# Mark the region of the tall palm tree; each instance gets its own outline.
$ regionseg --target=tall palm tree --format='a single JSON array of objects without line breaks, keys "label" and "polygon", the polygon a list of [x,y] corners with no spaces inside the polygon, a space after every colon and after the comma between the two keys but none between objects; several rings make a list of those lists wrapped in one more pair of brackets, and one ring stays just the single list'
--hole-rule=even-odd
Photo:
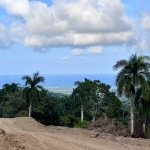
[{"label": "tall palm tree", "polygon": [[137,88],[141,87],[144,90],[142,90],[146,98],[149,88],[147,81],[148,78],[150,78],[150,72],[149,74],[150,66],[150,57],[148,56],[141,56],[143,55],[137,56],[137,54],[132,54],[129,60],[125,60],[125,59],[117,61],[115,65],[113,67],[114,70],[121,69],[118,74],[116,78],[116,80],[117,92],[119,96],[123,95],[123,94],[127,97],[131,99],[130,116],[131,136],[134,132],[134,105],[135,93]]},{"label": "tall palm tree", "polygon": [[31,76],[26,75],[22,77],[22,80],[25,80],[25,88],[23,94],[23,95],[26,99],[29,104],[29,117],[31,117],[31,113],[32,103],[33,100],[40,100],[41,92],[42,89],[43,91],[43,87],[39,85],[38,84],[38,83],[46,81],[45,80],[45,78],[41,76],[40,77],[38,72],[37,72],[33,74],[33,78],[29,77]]}]

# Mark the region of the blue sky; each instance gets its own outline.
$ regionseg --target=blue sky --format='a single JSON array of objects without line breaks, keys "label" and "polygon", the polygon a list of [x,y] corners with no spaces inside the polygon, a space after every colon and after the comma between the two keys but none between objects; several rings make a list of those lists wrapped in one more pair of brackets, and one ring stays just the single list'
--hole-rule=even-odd
[{"label": "blue sky", "polygon": [[0,74],[31,74],[38,71],[42,74],[77,74],[116,73],[112,68],[116,61],[122,59],[128,59],[129,56],[134,53],[145,55],[150,55],[150,10],[149,12],[150,4],[150,0],[51,0],[43,0],[39,1],[29,0],[6,0],[4,1],[0,0],[0,63],[1,69]]}]

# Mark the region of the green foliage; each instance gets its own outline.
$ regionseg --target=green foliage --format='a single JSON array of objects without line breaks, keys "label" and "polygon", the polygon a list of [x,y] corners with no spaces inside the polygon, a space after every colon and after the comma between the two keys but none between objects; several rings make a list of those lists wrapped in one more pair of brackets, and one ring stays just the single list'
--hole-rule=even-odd
[{"label": "green foliage", "polygon": [[[130,120],[133,124],[131,124],[131,134],[134,134],[134,107],[134,102],[138,103],[139,97],[142,93],[143,98],[146,99],[150,97],[149,92],[150,92],[150,88],[148,83],[147,80],[150,79],[150,72],[149,74],[150,68],[150,57],[148,56],[141,56],[143,55],[137,56],[137,54],[133,54],[135,55],[131,55],[131,57],[127,60],[121,60],[117,61],[115,65],[113,66],[114,70],[120,69],[120,70],[116,78],[116,80],[117,92],[119,96],[125,95],[126,97],[131,99],[131,103]],[[146,112],[146,109],[144,109],[144,112]],[[138,90],[138,89],[142,89],[143,90]]]},{"label": "green foliage", "polygon": [[75,103],[73,99],[72,100],[71,96],[65,95],[62,97],[61,96],[61,100],[63,104],[65,107],[65,114],[68,115],[73,115],[75,107]]},{"label": "green foliage", "polygon": [[74,126],[76,128],[87,128],[88,126],[88,122],[85,120],[81,121],[80,122],[76,124],[75,122]]},{"label": "green foliage", "polygon": [[60,119],[60,124],[66,127],[68,127],[71,121],[70,120],[67,116],[63,116],[65,117],[61,116]]},{"label": "green foliage", "polygon": [[61,116],[60,119],[60,124],[64,126],[70,127],[74,127],[74,124],[77,124],[79,121],[79,119],[71,115],[66,115],[68,116]]},{"label": "green foliage", "polygon": [[116,121],[117,122],[121,123],[126,126],[129,126],[129,119],[127,118],[119,117],[121,118],[117,118]]},{"label": "green foliage", "polygon": [[135,55],[130,55],[132,56],[128,59],[130,60],[121,60],[117,61],[115,65],[113,66],[114,70],[121,69],[118,74],[116,78],[116,80],[117,92],[119,96],[123,95],[123,94],[127,96],[125,97],[131,97],[131,93],[135,94],[136,88],[135,90],[135,86],[137,86],[142,87],[144,94],[148,89],[149,91],[148,84],[146,81],[146,79],[150,78],[149,69],[150,71],[150,57],[148,56],[137,56],[137,54],[133,54]]},{"label": "green foliage", "polygon": [[[92,80],[85,79],[85,81],[83,82],[75,82],[76,85],[78,85],[77,88],[74,89],[72,95],[72,99],[74,100],[77,107],[81,107],[81,105],[84,105],[84,112],[85,118],[89,120],[89,118],[99,118],[103,111],[105,113],[110,117],[112,118],[115,117],[119,117],[120,113],[120,111],[121,103],[117,97],[114,92],[110,92],[110,86],[103,83],[102,83],[98,80],[90,81]],[[75,110],[74,112],[80,112],[76,110]]]},{"label": "green foliage", "polygon": [[42,91],[44,90],[42,86],[38,85],[40,82],[44,82],[45,78],[41,76],[40,77],[38,72],[37,72],[33,74],[33,78],[29,77],[31,76],[26,75],[22,77],[22,80],[25,80],[25,87],[23,91],[23,96],[26,100],[29,105],[29,117],[31,117],[31,110],[32,102],[35,101],[39,101],[41,99],[42,95]]},{"label": "green foliage", "polygon": [[[19,85],[14,83],[13,84],[9,85],[10,84],[5,84],[4,89],[1,89],[0,92],[1,97],[0,98],[0,117],[15,117],[17,113],[21,110],[23,110],[27,109],[26,106],[25,101],[22,97],[22,88],[18,86]],[[7,89],[6,91],[6,85],[11,89],[12,86],[13,85],[13,88],[16,84],[17,86],[15,86],[15,87],[15,91],[12,87],[13,90],[9,90]]]},{"label": "green foliage", "polygon": [[16,117],[27,117],[28,116],[28,112],[25,110],[21,111],[16,114]]},{"label": "green foliage", "polygon": [[120,117],[121,113],[120,115],[121,105],[121,103],[119,99],[115,96],[115,93],[110,93],[110,98],[108,100],[108,106],[106,112],[107,116],[110,118],[116,118]]},{"label": "green foliage", "polygon": [[47,93],[43,98],[41,102],[39,102],[38,107],[34,108],[33,109],[33,117],[37,118],[37,120],[38,120],[42,123],[46,125],[60,125],[60,121],[59,120],[60,116],[64,116],[65,112],[65,108],[61,100],[61,98],[53,96],[52,95],[51,93],[47,92]]}]

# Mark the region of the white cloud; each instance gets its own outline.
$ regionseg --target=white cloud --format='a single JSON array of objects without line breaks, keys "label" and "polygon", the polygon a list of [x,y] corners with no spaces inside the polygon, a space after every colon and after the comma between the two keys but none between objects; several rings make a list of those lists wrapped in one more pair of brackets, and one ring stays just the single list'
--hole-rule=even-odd
[{"label": "white cloud", "polygon": [[103,52],[103,51],[102,47],[98,46],[92,46],[94,47],[90,47],[87,51],[88,54],[102,54]]},{"label": "white cloud", "polygon": [[143,50],[146,51],[150,51],[150,41],[149,43],[150,39],[150,35],[148,34],[147,36],[147,34],[143,37],[141,37],[136,45],[134,45],[134,49],[139,51]]},{"label": "white cloud", "polygon": [[143,50],[146,51],[150,51],[150,41],[149,43],[150,39],[150,13],[147,11],[148,12],[144,11],[141,17],[141,21],[140,26],[141,29],[139,35],[137,37],[136,41],[137,41],[133,47],[134,49],[139,51]]},{"label": "white cloud", "polygon": [[66,61],[70,60],[70,57],[69,56],[65,56],[61,59],[64,61]]},{"label": "white cloud", "polygon": [[71,52],[72,56],[73,55],[79,56],[84,54],[84,51],[81,49],[73,49]]},{"label": "white cloud", "polygon": [[21,22],[18,18],[17,26],[13,24],[11,30],[13,34],[14,38],[17,43],[21,38],[25,46],[37,47],[41,47],[75,46],[82,46],[105,45],[113,45],[124,44],[129,42],[133,40],[134,34],[134,24],[133,20],[128,18],[125,14],[123,4],[118,0],[82,0],[64,0],[60,1],[56,0],[53,0],[53,4],[50,8],[46,4],[39,1],[17,0],[7,0],[3,1],[0,1],[0,6],[3,6],[9,14],[15,17],[18,16],[22,17]]},{"label": "white cloud", "polygon": [[8,13],[14,16],[20,17],[24,17],[29,14],[30,9],[29,2],[28,0],[14,0],[16,1],[12,0],[1,0],[0,2],[0,6],[2,6],[6,9]]},{"label": "white cloud", "polygon": [[11,36],[9,32],[2,23],[1,25],[0,23],[0,49],[4,49],[8,48],[12,46],[14,42],[13,41],[11,38]]},{"label": "white cloud", "polygon": [[147,15],[143,17],[141,22],[141,26],[143,30],[150,30],[150,15],[148,13]]}]

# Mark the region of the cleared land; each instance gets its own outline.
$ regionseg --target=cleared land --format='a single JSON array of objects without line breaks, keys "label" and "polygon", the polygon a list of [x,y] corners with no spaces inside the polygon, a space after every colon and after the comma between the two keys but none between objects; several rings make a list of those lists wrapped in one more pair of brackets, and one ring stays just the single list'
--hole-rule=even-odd
[{"label": "cleared land", "polygon": [[47,126],[42,125],[34,120],[33,118],[25,117],[21,117],[19,118],[0,118],[0,150],[25,150],[23,149],[30,150],[142,150],[150,150],[150,140],[140,139],[127,138],[114,136],[113,135],[99,134],[95,133],[97,132],[87,130],[79,129],[67,128],[63,127]]}]

